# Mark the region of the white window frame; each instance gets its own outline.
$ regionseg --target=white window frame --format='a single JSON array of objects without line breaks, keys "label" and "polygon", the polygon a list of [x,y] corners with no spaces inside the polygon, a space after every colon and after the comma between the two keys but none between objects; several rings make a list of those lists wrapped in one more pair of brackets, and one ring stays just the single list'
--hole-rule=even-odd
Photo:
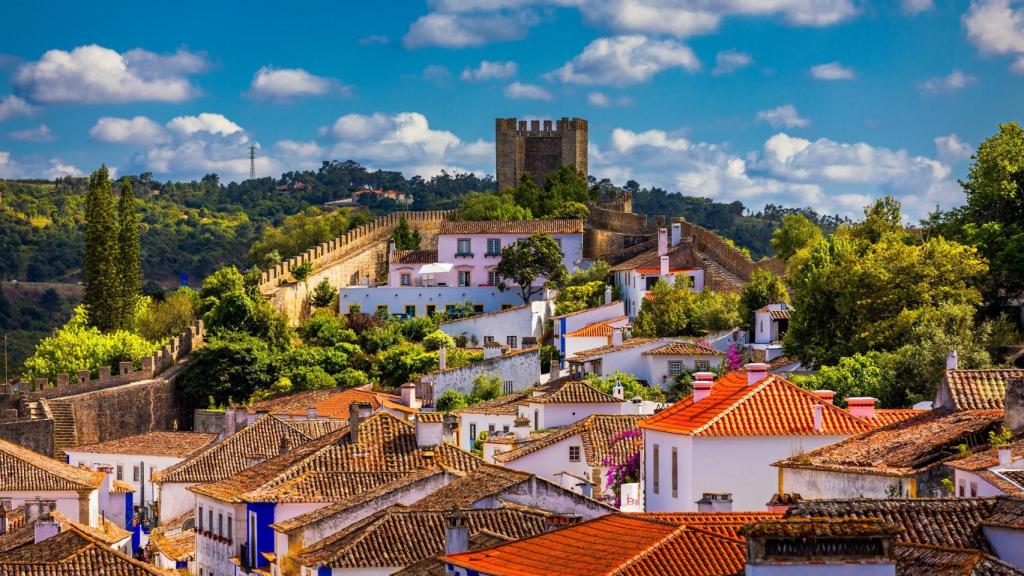
[{"label": "white window frame", "polygon": [[682,361],[676,360],[669,360],[668,363],[668,372],[669,376],[677,376],[683,372],[683,365]]},{"label": "white window frame", "polygon": [[569,462],[581,462],[581,446],[574,445],[569,447]]}]

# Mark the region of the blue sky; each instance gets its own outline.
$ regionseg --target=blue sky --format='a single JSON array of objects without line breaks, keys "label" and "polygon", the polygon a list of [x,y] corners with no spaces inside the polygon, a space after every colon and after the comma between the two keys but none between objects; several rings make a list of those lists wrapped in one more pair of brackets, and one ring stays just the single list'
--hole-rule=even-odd
[{"label": "blue sky", "polygon": [[938,204],[949,207],[963,200],[955,179],[965,174],[972,149],[1004,121],[1019,120],[1024,86],[1024,4],[1008,0],[585,0],[395,0],[388,2],[324,2],[6,3],[0,12],[8,25],[0,46],[0,177],[42,177],[85,173],[105,162],[122,173],[150,171],[159,179],[199,177],[210,171],[234,181],[248,174],[247,146],[260,146],[258,172],[267,175],[316,166],[324,159],[353,159],[367,165],[429,176],[443,169],[493,173],[493,119],[498,116],[533,118],[584,117],[590,121],[592,174],[727,201],[738,200],[755,209],[771,202],[855,215],[869,199],[887,193],[899,196],[914,219]]}]

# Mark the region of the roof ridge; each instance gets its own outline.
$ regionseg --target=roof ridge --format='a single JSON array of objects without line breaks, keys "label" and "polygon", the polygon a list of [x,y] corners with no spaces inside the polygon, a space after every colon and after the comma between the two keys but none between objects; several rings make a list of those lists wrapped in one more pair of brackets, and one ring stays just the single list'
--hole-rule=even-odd
[{"label": "roof ridge", "polygon": [[737,400],[718,413],[707,422],[691,431],[688,435],[695,436],[709,428],[720,420],[726,415],[731,413],[741,405],[745,403],[755,396],[757,392],[767,387],[777,376],[770,374],[761,381],[752,386],[748,385],[750,390]]},{"label": "roof ridge", "polygon": [[662,546],[670,542],[688,529],[685,525],[680,525],[674,530],[649,546],[640,552],[634,555],[621,564],[614,570],[608,573],[608,576],[614,576],[622,573],[634,564],[640,561],[649,554],[655,551]]}]

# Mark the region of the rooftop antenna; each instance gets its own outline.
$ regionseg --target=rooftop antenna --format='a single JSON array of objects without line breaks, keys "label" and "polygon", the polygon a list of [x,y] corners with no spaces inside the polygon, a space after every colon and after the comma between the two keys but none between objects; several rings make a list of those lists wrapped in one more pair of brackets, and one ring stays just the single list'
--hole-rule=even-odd
[{"label": "rooftop antenna", "polygon": [[249,180],[253,180],[256,178],[255,174],[255,160],[256,148],[254,144],[251,144],[249,148],[250,169],[249,170]]}]

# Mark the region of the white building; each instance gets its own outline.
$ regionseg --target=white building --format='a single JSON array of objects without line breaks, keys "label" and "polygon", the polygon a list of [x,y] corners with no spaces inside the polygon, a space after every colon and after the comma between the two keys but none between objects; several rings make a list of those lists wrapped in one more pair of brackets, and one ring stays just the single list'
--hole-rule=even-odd
[{"label": "white building", "polygon": [[563,361],[579,352],[611,344],[611,336],[615,328],[624,328],[628,323],[623,302],[611,300],[611,290],[607,289],[605,296],[605,304],[595,307],[553,317],[553,332],[555,344],[559,351],[559,358]]},{"label": "white building", "polygon": [[[449,312],[467,302],[471,302],[476,313],[497,312],[504,308],[520,306],[524,303],[518,290],[502,290],[493,286],[449,287],[389,287],[348,286],[339,288],[339,314],[349,314],[359,312],[374,314],[386,313],[406,318]],[[535,295],[535,300],[541,300],[545,295],[542,293]]]},{"label": "white building", "polygon": [[608,377],[616,372],[630,374],[652,386],[668,388],[676,376],[684,372],[717,370],[725,357],[722,353],[701,343],[669,338],[632,338],[621,342],[621,332],[616,328],[612,336],[613,344],[580,352],[568,359],[572,374],[594,374],[601,377]]},{"label": "white building", "polygon": [[953,480],[954,496],[958,498],[970,498],[1000,496],[1024,497],[1024,441],[1019,441],[1010,445],[989,450],[960,459],[949,461],[946,465],[953,470]]},{"label": "white building", "polygon": [[781,342],[788,329],[789,319],[793,309],[785,302],[778,302],[764,306],[755,311],[754,332],[751,348],[764,352],[764,361],[768,362],[783,354],[783,347]]},{"label": "white building", "polygon": [[659,280],[663,280],[671,286],[677,285],[677,280],[686,281],[694,292],[704,291],[705,273],[700,260],[694,252],[692,243],[682,241],[679,223],[672,226],[670,239],[668,228],[659,228],[657,246],[655,251],[644,253],[612,267],[614,283],[620,288],[627,315],[632,319],[637,316],[648,293]]},{"label": "white building", "polygon": [[497,342],[513,349],[536,347],[542,337],[545,325],[554,312],[554,302],[550,300],[540,300],[524,305],[507,308],[466,318],[448,320],[441,322],[439,329],[453,337],[463,336],[473,345]]},{"label": "white building", "polygon": [[778,475],[772,464],[779,460],[836,442],[871,429],[867,422],[768,372],[767,364],[748,364],[744,370],[732,372],[712,382],[713,374],[698,372],[693,394],[639,423],[643,432],[644,460],[642,482],[645,510],[652,512],[697,510],[697,501],[705,494],[731,494],[734,508],[742,511],[761,510],[779,489]]},{"label": "white building", "polygon": [[70,520],[88,526],[100,526],[101,501],[109,498],[100,492],[110,493],[112,478],[105,472],[66,464],[6,441],[0,440],[0,502],[8,510],[24,506],[29,519],[37,517],[45,511],[55,510]]}]

